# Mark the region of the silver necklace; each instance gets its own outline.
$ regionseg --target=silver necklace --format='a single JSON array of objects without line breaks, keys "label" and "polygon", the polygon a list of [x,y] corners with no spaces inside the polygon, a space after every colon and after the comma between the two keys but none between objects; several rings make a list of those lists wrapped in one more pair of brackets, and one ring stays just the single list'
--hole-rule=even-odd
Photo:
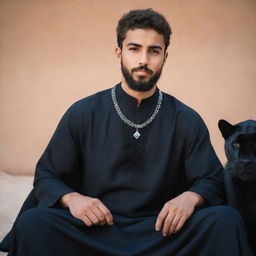
[{"label": "silver necklace", "polygon": [[149,119],[144,122],[140,124],[136,124],[133,122],[127,119],[121,111],[116,98],[116,87],[113,87],[111,91],[112,99],[115,109],[118,115],[125,123],[131,127],[134,127],[136,130],[134,134],[133,135],[135,139],[138,139],[141,135],[138,130],[143,128],[150,124],[154,119],[158,113],[162,103],[162,97],[163,99],[162,92],[159,90],[158,102],[156,107],[153,113]]}]

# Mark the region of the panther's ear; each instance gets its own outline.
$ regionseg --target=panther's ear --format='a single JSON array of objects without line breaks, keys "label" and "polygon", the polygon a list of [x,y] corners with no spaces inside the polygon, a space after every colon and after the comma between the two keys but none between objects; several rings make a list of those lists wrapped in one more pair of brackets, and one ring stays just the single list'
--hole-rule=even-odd
[{"label": "panther's ear", "polygon": [[221,132],[223,137],[225,138],[223,139],[226,139],[235,131],[236,127],[236,126],[231,124],[228,122],[224,120],[219,120],[218,125],[219,128]]}]

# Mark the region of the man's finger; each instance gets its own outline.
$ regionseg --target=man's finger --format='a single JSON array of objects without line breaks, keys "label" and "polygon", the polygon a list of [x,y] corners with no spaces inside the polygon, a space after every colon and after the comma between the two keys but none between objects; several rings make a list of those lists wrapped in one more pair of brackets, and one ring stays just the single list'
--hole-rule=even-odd
[{"label": "man's finger", "polygon": [[102,222],[105,220],[106,220],[104,213],[101,213],[103,212],[99,209],[101,208],[96,207],[93,209],[93,213],[97,216],[101,223]]},{"label": "man's finger", "polygon": [[102,213],[103,213],[108,224],[109,225],[113,225],[113,217],[111,213],[107,207],[102,203],[98,206],[98,207]]},{"label": "man's finger", "polygon": [[91,211],[87,211],[85,214],[91,221],[94,225],[98,225],[100,223],[100,219],[94,214],[95,213]]},{"label": "man's finger", "polygon": [[106,218],[104,214],[100,209],[99,207],[98,207],[94,209],[94,213],[96,214],[100,221],[99,225],[100,224],[101,225],[105,225],[107,222]]},{"label": "man's finger", "polygon": [[174,231],[175,233],[179,231],[184,225],[187,219],[187,218],[183,216],[179,221],[177,226],[176,227]]},{"label": "man's finger", "polygon": [[107,224],[107,221],[105,220],[103,221],[101,221],[100,224],[102,226]]},{"label": "man's finger", "polygon": [[156,222],[155,227],[156,231],[159,231],[161,229],[165,219],[168,214],[168,211],[166,207],[163,207],[163,208],[159,214]]},{"label": "man's finger", "polygon": [[92,221],[86,216],[85,215],[80,218],[84,223],[85,225],[89,227],[93,225]]},{"label": "man's finger", "polygon": [[177,226],[179,223],[182,217],[182,216],[176,213],[176,214],[172,220],[172,221],[169,227],[168,231],[168,235],[171,235],[169,234],[174,233],[175,229],[176,231]]},{"label": "man's finger", "polygon": [[167,236],[169,233],[169,231],[173,222],[173,221],[175,218],[176,217],[174,212],[173,211],[169,211],[168,215],[167,216],[164,221],[163,228],[163,236]]}]

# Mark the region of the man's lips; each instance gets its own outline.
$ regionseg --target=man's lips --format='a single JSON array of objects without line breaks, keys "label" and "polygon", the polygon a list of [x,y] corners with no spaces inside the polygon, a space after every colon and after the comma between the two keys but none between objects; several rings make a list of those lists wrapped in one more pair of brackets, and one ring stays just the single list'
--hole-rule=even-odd
[{"label": "man's lips", "polygon": [[144,76],[148,74],[151,74],[152,76],[153,73],[154,72],[146,67],[137,67],[139,68],[135,68],[131,71],[134,72],[136,72],[137,75]]},{"label": "man's lips", "polygon": [[150,73],[144,70],[137,70],[139,71],[135,71],[137,75],[144,76]]}]

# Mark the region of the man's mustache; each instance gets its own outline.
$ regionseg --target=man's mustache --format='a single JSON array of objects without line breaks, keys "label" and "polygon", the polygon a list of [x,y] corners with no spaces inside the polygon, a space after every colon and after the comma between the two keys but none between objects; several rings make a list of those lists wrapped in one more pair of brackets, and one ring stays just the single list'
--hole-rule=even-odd
[{"label": "man's mustache", "polygon": [[143,70],[150,74],[153,74],[153,71],[145,66],[141,66],[139,67],[133,68],[131,71],[133,72]]}]

